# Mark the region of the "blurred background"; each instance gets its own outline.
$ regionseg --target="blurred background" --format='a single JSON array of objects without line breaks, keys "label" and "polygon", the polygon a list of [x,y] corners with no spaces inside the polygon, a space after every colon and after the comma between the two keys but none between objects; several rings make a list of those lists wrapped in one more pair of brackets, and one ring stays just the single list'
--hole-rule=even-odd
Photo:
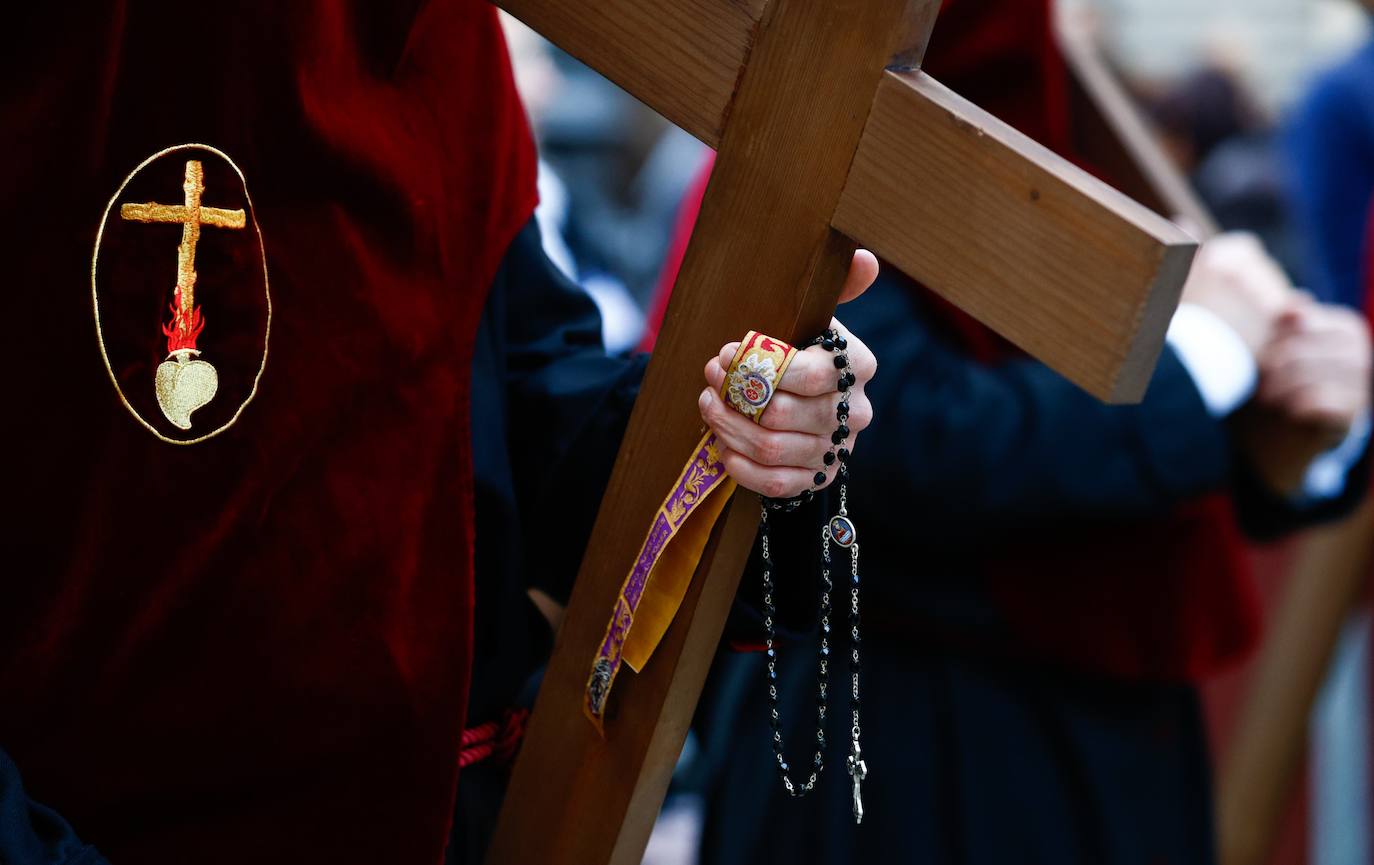
[{"label": "blurred background", "polygon": [[1313,76],[1362,44],[1369,24],[1359,4],[1342,0],[1213,0],[1204,4],[1182,0],[1061,0],[1061,5],[1074,11],[1086,9],[1100,16],[1103,47],[1126,75],[1143,87],[1166,88],[1185,79],[1190,72],[1210,66],[1226,67],[1265,112],[1277,117],[1300,97]]},{"label": "blurred background", "polygon": [[[1323,262],[1312,231],[1340,201],[1312,200],[1308,175],[1325,157],[1311,135],[1330,74],[1371,40],[1369,11],[1352,0],[1061,0],[1059,12],[1085,32],[1120,80],[1150,132],[1222,227],[1256,231],[1296,282],[1326,299],[1360,305],[1347,277]],[[505,19],[517,78],[541,146],[540,220],[551,258],[589,292],[604,313],[606,349],[616,353],[648,345],[660,292],[660,270],[674,240],[680,205],[700,179],[709,153],[700,143],[510,18]],[[1240,801],[1218,805],[1237,820],[1261,823],[1239,850],[1223,852],[1226,865],[1371,863],[1374,848],[1371,836],[1369,614],[1364,578],[1334,589],[1333,651],[1314,650],[1310,670],[1288,669],[1284,685],[1260,667],[1266,655],[1207,684],[1206,692],[1220,796],[1236,795],[1226,782],[1229,760],[1259,760],[1258,772],[1278,788],[1271,804]],[[700,824],[692,740],[645,860],[653,865],[692,863]],[[1277,700],[1282,706],[1312,707],[1294,766],[1261,753],[1242,731]],[[1270,622],[1281,621],[1304,587],[1292,586],[1292,543],[1254,551]],[[1351,201],[1368,202],[1371,189],[1351,189]],[[1351,186],[1368,183],[1352,167]],[[1306,687],[1318,695],[1312,702],[1300,699]],[[1318,165],[1331,172],[1348,170],[1340,165]],[[1374,112],[1374,81],[1367,102]]]}]

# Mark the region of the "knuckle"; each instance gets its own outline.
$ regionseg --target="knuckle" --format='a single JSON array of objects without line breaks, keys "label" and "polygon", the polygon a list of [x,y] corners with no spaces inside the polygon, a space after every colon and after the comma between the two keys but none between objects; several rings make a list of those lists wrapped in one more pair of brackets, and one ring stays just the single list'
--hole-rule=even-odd
[{"label": "knuckle", "polygon": [[768,429],[779,430],[789,429],[793,420],[792,416],[793,412],[784,396],[780,394],[774,397],[761,417],[761,424]]},{"label": "knuckle", "polygon": [[723,414],[720,407],[716,402],[708,396],[703,398],[703,406],[702,413],[707,422],[714,428],[718,428],[721,424],[723,418]]},{"label": "knuckle", "polygon": [[721,461],[727,473],[736,478],[738,470],[741,465],[740,458],[733,450],[728,450],[721,455]]},{"label": "knuckle", "polygon": [[836,377],[833,366],[823,366],[818,364],[811,366],[808,370],[806,378],[810,393],[825,393],[834,385]]},{"label": "knuckle", "polygon": [[785,479],[774,474],[771,474],[762,481],[760,491],[766,496],[770,498],[782,498],[786,497],[789,491],[789,486]]},{"label": "knuckle", "polygon": [[781,466],[784,462],[784,455],[785,447],[777,435],[764,435],[758,446],[758,455],[760,464],[771,466]]},{"label": "knuckle", "polygon": [[876,374],[878,363],[877,359],[873,352],[865,346],[853,357],[856,376],[862,381],[871,380]]},{"label": "knuckle", "polygon": [[874,413],[871,402],[865,397],[863,398],[852,401],[850,416],[850,427],[856,431],[866,429],[872,422]]}]

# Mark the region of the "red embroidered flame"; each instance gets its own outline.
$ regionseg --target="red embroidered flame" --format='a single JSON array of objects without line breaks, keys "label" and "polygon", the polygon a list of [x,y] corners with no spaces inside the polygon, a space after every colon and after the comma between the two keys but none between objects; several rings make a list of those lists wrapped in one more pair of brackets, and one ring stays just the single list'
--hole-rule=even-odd
[{"label": "red embroidered flame", "polygon": [[170,307],[173,315],[172,321],[162,327],[163,334],[168,337],[168,352],[172,353],[181,350],[196,350],[196,339],[204,329],[205,323],[198,306],[193,308],[189,313],[182,309],[181,300],[181,289],[179,285],[174,294],[174,300]]}]

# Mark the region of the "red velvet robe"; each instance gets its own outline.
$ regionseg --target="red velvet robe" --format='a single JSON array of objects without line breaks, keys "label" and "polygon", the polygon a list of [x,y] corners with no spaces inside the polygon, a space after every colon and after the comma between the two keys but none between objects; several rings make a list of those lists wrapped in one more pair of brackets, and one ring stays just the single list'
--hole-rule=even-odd
[{"label": "red velvet robe", "polygon": [[[34,798],[55,808],[115,863],[369,862],[426,865],[440,860],[451,815],[470,664],[472,605],[472,471],[468,441],[471,341],[496,264],[534,206],[535,157],[492,8],[479,0],[196,4],[129,2],[25,5],[7,13],[0,202],[6,223],[5,366],[10,380],[3,436],[9,508],[0,579],[0,746],[15,757]],[[242,168],[252,208],[228,165],[204,152],[204,206],[248,209],[248,229],[203,228],[198,251],[199,350],[218,367],[219,394],[192,418],[201,433],[230,417],[270,348],[256,395],[224,434],[192,447],[163,443],[134,421],[111,381],[159,432],[184,437],[158,414],[153,371],[165,357],[181,227],[122,221],[119,202],[182,203],[183,153],[141,172],[112,209],[100,251],[99,302],[92,303],[92,249],[105,206],[128,173],[153,152],[189,141],[218,147]],[[270,338],[260,253],[271,289]]]}]

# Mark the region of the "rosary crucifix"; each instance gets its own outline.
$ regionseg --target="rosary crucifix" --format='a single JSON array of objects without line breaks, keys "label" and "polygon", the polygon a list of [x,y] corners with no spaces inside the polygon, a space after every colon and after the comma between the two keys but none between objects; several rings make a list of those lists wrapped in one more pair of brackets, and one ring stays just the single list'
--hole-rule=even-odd
[{"label": "rosary crucifix", "polygon": [[853,752],[847,758],[847,770],[852,780],[853,812],[857,823],[861,823],[864,813],[861,792],[862,781],[867,777],[867,767],[861,756],[860,747],[856,744]]}]

